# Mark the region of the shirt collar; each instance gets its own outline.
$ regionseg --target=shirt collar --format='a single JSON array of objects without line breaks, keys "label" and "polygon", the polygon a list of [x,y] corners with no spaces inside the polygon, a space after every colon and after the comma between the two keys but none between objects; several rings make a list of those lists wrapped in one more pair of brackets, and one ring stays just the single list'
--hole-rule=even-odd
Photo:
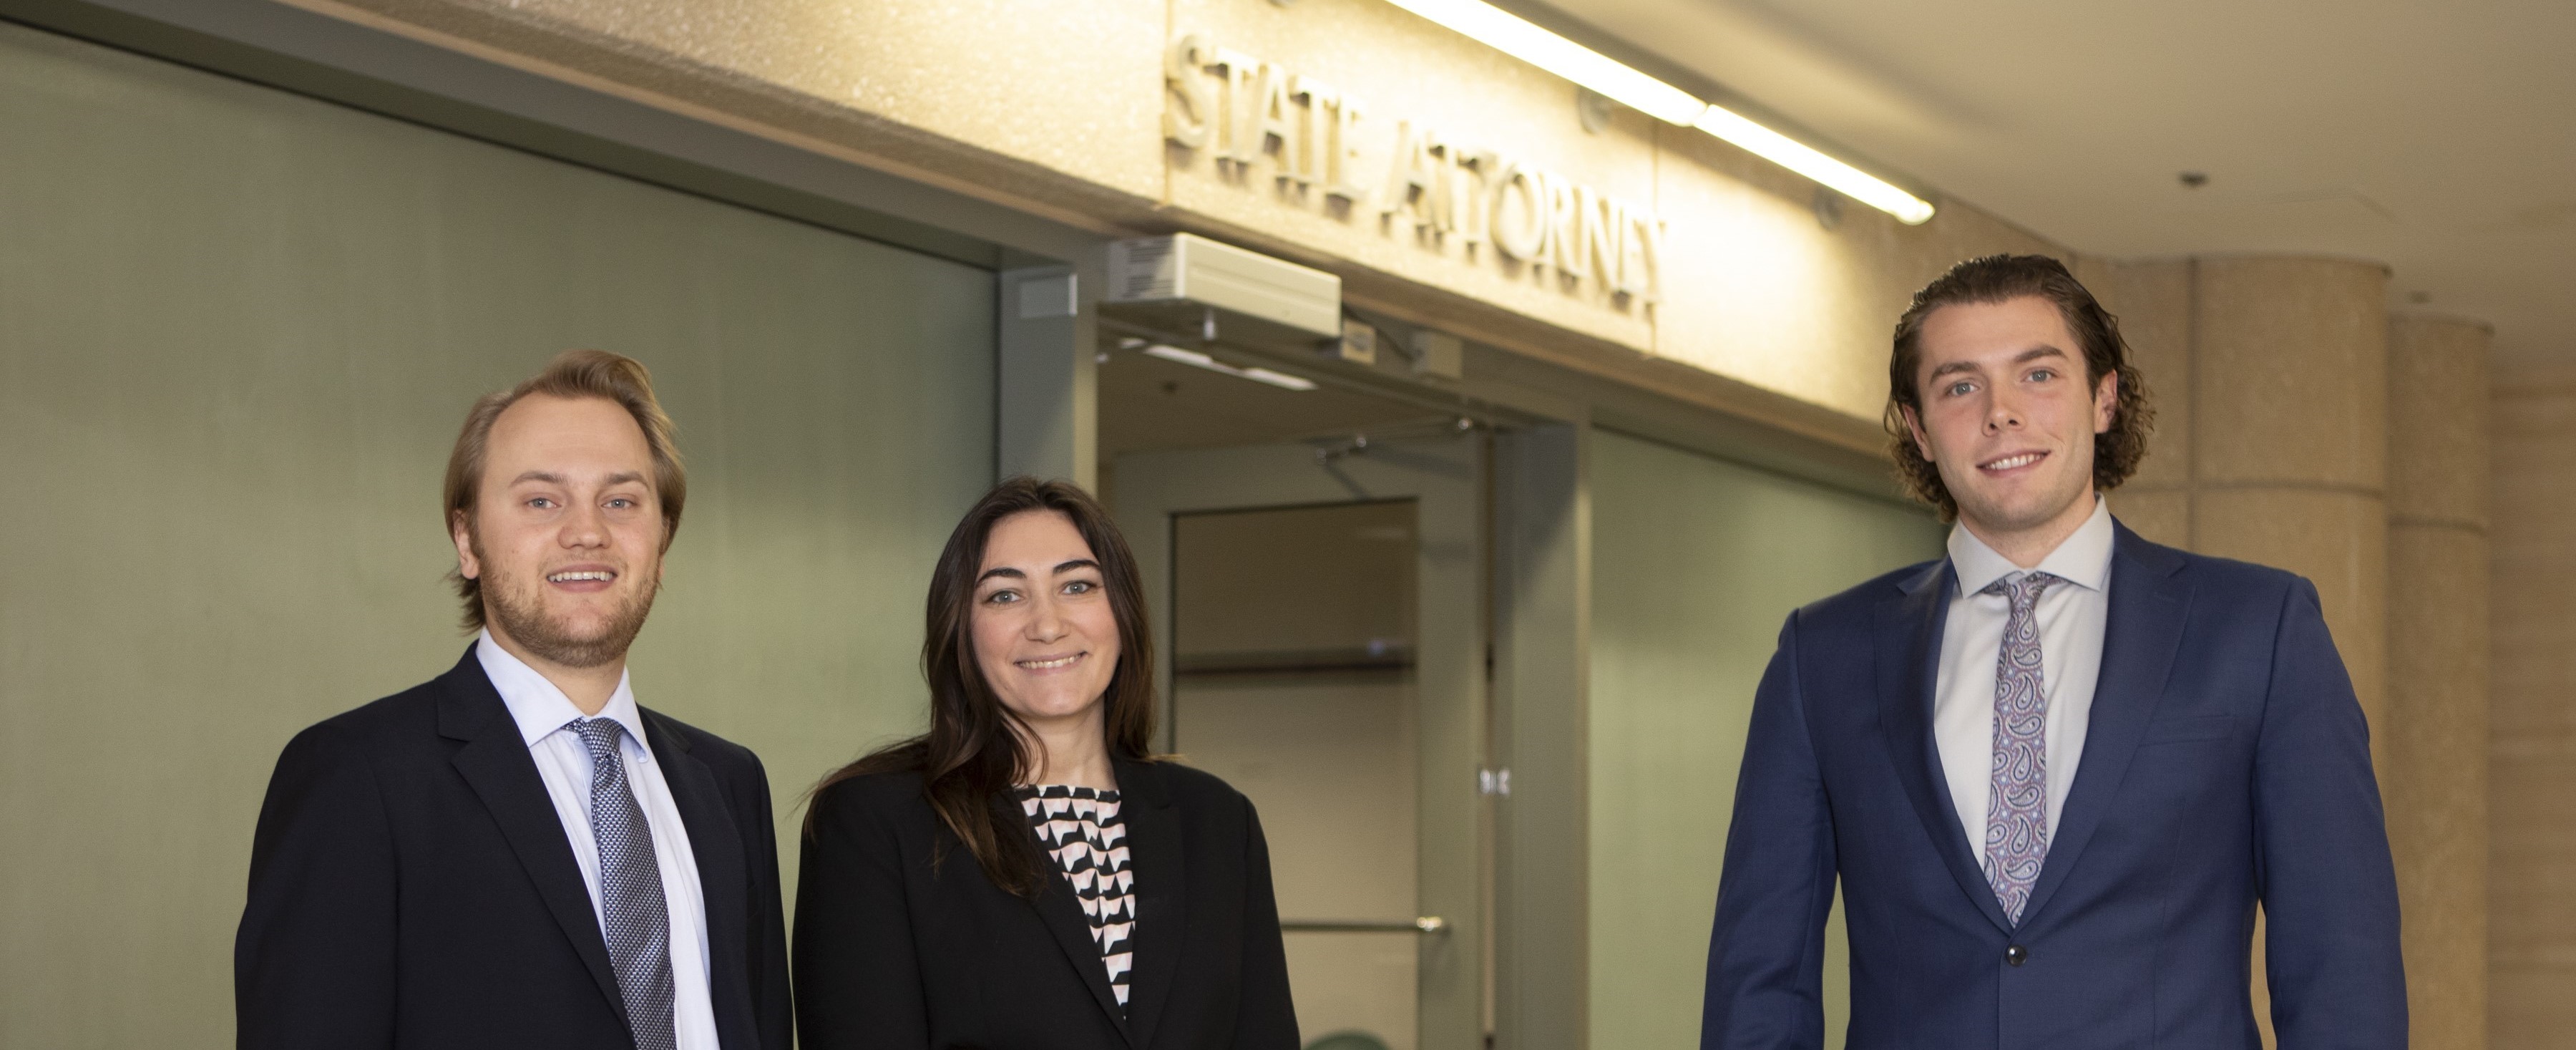
[{"label": "shirt collar", "polygon": [[[2095,591],[2107,590],[2116,531],[2105,501],[2097,493],[2094,511],[2078,529],[2049,553],[2035,569]],[[2024,571],[1983,542],[1961,524],[1953,527],[1947,545],[1961,595],[1976,594],[1999,580]]]},{"label": "shirt collar", "polygon": [[[477,659],[504,702],[528,746],[565,727],[569,722],[586,717],[556,685],[498,645],[487,629],[479,633],[476,648]],[[618,721],[639,753],[649,757],[640,711],[632,693],[628,676],[623,673],[610,699],[598,716]]]}]

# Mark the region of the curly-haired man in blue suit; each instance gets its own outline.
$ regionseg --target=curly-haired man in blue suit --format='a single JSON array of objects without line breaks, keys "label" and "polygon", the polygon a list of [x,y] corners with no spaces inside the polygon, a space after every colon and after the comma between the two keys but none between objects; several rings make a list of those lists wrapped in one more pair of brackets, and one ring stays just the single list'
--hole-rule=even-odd
[{"label": "curly-haired man in blue suit", "polygon": [[1898,460],[1914,490],[1955,522],[1945,559],[1895,572],[1794,612],[1758,691],[1726,852],[1708,967],[1702,1047],[1743,1050],[1822,1047],[1821,942],[1839,879],[1851,945],[1851,1048],[2258,1048],[2249,959],[2258,904],[2264,913],[2272,1018],[2282,1050],[2405,1047],[2407,1028],[2395,882],[2362,714],[2309,582],[2286,572],[2163,548],[2120,526],[2100,500],[2140,459],[2153,414],[2112,318],[2055,259],[1996,255],[1964,262],[1920,291],[1895,329],[1889,420]]}]

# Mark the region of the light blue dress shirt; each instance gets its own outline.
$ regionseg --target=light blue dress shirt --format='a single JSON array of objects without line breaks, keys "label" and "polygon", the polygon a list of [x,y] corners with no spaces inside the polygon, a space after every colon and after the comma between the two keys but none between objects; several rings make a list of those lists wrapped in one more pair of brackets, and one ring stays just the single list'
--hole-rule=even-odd
[{"label": "light blue dress shirt", "polygon": [[[677,1050],[720,1050],[712,1009],[709,958],[702,887],[686,829],[668,785],[646,741],[645,728],[628,680],[624,676],[599,716],[616,720],[626,731],[620,747],[630,788],[651,830],[667,908]],[[602,905],[598,849],[588,818],[593,759],[579,735],[566,725],[585,716],[558,687],[498,645],[487,630],[480,635],[475,653],[520,730],[563,827],[597,915]]]}]

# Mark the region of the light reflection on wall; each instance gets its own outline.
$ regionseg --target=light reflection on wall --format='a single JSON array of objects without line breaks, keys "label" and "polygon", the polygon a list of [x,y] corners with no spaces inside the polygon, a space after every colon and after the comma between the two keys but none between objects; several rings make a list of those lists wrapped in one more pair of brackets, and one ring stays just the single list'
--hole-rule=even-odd
[{"label": "light reflection on wall", "polygon": [[[1830,228],[1815,216],[1816,184],[1704,134],[1618,107],[1600,132],[1582,128],[1572,85],[1379,0],[1303,0],[1293,5],[1207,0],[848,5],[820,0],[522,0],[506,10],[493,0],[341,0],[347,4],[515,51],[976,190],[1107,225],[1139,230],[1186,228],[1336,268],[1435,317],[1459,307],[1429,290],[1508,310],[1500,336],[1546,346],[1598,341],[1650,352],[1868,420],[1883,402],[1886,332],[1913,289],[1958,259],[1993,251],[2066,251],[1955,200],[1920,228],[1854,204]],[[1260,171],[1228,175],[1209,152],[1165,146],[1161,59],[1173,34],[1198,32],[1371,101],[1379,150],[1391,150],[1398,117],[1495,149],[1660,213],[1665,221],[1663,303],[1652,310],[1555,287],[1551,278],[1468,261],[1459,248],[1429,249],[1367,207],[1341,213],[1300,202]]]}]

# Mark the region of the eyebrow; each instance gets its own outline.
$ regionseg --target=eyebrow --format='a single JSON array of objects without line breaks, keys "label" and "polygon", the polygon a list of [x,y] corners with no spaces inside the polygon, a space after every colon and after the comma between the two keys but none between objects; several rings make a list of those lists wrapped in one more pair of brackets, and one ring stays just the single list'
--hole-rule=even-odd
[{"label": "eyebrow", "polygon": [[[2024,351],[2014,357],[2013,363],[2020,364],[2047,357],[2069,358],[2065,351],[2052,345],[2043,344]],[[1977,365],[1967,361],[1952,361],[1935,367],[1926,378],[1937,379],[1948,374],[1977,371]]]},{"label": "eyebrow", "polygon": [[[997,577],[1004,577],[1016,579],[1027,579],[1027,574],[1016,568],[1004,566],[986,570],[977,579],[978,586],[987,579]],[[1053,570],[1054,574],[1059,575],[1085,568],[1100,570],[1099,564],[1091,559],[1072,559],[1056,565]]]},{"label": "eyebrow", "polygon": [[[523,473],[512,479],[511,485],[515,485],[532,481],[568,487],[571,483],[562,475],[550,472],[531,470]],[[643,482],[647,479],[642,472],[626,471],[610,475],[603,480],[603,487]]]}]

